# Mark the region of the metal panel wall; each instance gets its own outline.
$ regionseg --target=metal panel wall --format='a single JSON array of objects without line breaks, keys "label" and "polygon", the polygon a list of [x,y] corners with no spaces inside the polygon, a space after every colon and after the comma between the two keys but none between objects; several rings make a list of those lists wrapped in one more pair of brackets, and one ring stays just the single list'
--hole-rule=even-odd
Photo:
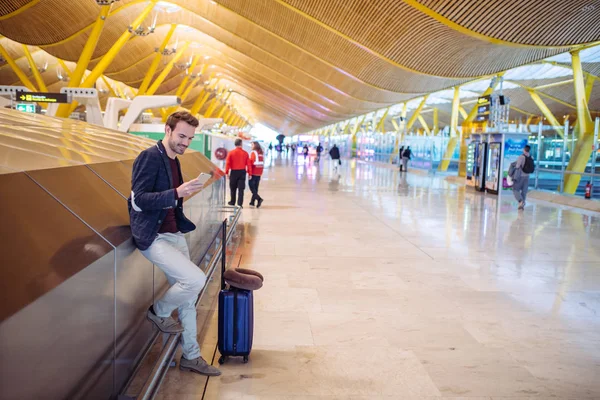
[{"label": "metal panel wall", "polygon": [[49,399],[109,399],[113,390],[114,328],[114,271],[115,253],[112,251],[93,263],[0,324],[0,398],[4,400]]}]

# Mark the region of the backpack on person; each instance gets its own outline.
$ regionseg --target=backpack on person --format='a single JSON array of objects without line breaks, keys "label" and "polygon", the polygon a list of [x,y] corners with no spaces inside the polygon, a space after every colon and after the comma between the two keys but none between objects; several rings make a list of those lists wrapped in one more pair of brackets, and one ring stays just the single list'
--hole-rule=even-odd
[{"label": "backpack on person", "polygon": [[530,156],[525,156],[525,162],[522,168],[522,171],[527,174],[532,174],[535,170],[535,164],[533,158]]}]

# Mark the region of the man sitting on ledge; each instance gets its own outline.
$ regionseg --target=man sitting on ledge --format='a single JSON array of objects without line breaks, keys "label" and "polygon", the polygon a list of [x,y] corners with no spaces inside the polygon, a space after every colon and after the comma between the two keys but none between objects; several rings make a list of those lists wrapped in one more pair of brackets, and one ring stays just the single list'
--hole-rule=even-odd
[{"label": "man sitting on ledge", "polygon": [[[171,286],[161,299],[157,300],[147,311],[147,317],[160,331],[170,334],[182,333],[181,339],[183,352],[179,368],[209,376],[217,376],[222,373],[202,358],[197,338],[196,303],[199,293],[206,283],[206,276],[200,268],[190,261],[189,249],[184,234],[194,230],[196,226],[183,214],[183,198],[191,195],[202,189],[203,185],[195,179],[184,184],[177,154],[182,156],[194,137],[195,130],[200,122],[189,112],[176,112],[168,117],[165,128],[165,137],[155,145],[145,150],[136,158],[133,167],[131,196],[128,201],[131,227],[135,245],[145,257],[164,272]],[[181,324],[173,319],[171,314],[177,308]]]}]

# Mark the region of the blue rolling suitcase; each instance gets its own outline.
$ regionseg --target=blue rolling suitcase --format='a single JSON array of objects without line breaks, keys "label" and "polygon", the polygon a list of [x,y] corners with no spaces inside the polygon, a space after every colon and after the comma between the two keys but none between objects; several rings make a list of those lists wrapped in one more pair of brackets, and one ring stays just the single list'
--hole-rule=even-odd
[{"label": "blue rolling suitcase", "polygon": [[229,356],[242,356],[244,363],[248,362],[248,357],[251,351],[253,336],[253,295],[252,291],[245,290],[234,288],[222,289],[219,295],[218,346],[221,356],[218,363],[223,364]]},{"label": "blue rolling suitcase", "polygon": [[[218,348],[221,355],[218,361],[221,365],[226,361],[229,356],[242,356],[244,363],[248,362],[248,357],[251,351],[253,338],[253,327],[254,323],[253,312],[253,295],[252,291],[240,289],[234,287],[226,288],[224,277],[225,267],[225,246],[223,246],[221,273],[221,290],[219,294],[218,323]],[[225,239],[222,243],[226,243]]]}]

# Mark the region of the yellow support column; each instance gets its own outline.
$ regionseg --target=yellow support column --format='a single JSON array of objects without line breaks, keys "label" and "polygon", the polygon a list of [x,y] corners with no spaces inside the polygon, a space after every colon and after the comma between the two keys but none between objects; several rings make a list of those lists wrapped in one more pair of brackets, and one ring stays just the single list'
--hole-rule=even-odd
[{"label": "yellow support column", "polygon": [[402,120],[400,124],[395,123],[394,125],[396,129],[396,138],[393,152],[390,156],[389,161],[391,163],[399,151],[399,147],[400,143],[404,138],[404,134],[403,130],[406,125],[407,107],[406,101],[403,105],[403,109],[401,114]]},{"label": "yellow support column", "polygon": [[210,95],[210,93],[203,90],[199,95],[193,105],[190,111],[193,115],[196,115],[202,108],[208,99]]},{"label": "yellow support column", "polygon": [[585,87],[586,99],[588,103],[589,104],[594,85],[595,79],[593,76],[589,75],[588,74],[586,81]]},{"label": "yellow support column", "polygon": [[560,137],[563,137],[564,133],[563,129],[562,129],[560,124],[551,111],[545,104],[541,98],[538,93],[531,89],[528,90],[531,97],[534,102],[538,107],[544,116],[551,125],[555,131],[559,134]]},{"label": "yellow support column", "polygon": [[40,90],[44,92],[47,92],[47,88],[34,60],[27,46],[28,45],[22,44],[22,46],[25,56],[27,59],[30,67],[32,71],[34,77],[37,83]]},{"label": "yellow support column", "polygon": [[433,130],[434,134],[438,134],[439,132],[439,110],[437,107],[433,109]]},{"label": "yellow support column", "polygon": [[[584,77],[579,50],[571,52],[574,82],[574,90],[576,99],[578,127],[578,141],[570,161],[567,167],[567,171],[580,173],[584,172],[593,150],[594,138],[594,128],[586,97],[586,89],[584,81]],[[566,174],[565,179],[564,192],[570,194],[574,194],[578,187],[581,179],[581,175]]]},{"label": "yellow support column", "polygon": [[417,120],[422,110],[425,105],[429,95],[425,95],[427,96],[424,96],[421,102],[415,111],[406,125],[406,131],[410,131],[414,124]]},{"label": "yellow support column", "polygon": [[226,125],[227,124],[227,120],[228,121],[231,114],[231,111],[229,107],[228,107],[226,111],[224,116],[223,117],[223,121]]},{"label": "yellow support column", "polygon": [[226,115],[225,120],[226,125],[232,126],[231,125],[231,123],[235,117],[235,112],[231,110],[230,110],[228,114]]},{"label": "yellow support column", "polygon": [[167,34],[163,40],[157,52],[154,57],[152,62],[140,86],[138,91],[138,95],[145,95],[155,74],[158,67],[163,56],[162,54],[169,42],[177,27],[177,24],[172,24]]},{"label": "yellow support column", "polygon": [[227,93],[222,101],[223,106],[222,107],[217,116],[217,118],[221,118],[224,112],[229,108],[228,106],[228,102],[232,93],[231,91]]},{"label": "yellow support column", "polygon": [[465,109],[464,107],[460,106],[459,109],[460,114],[463,118],[464,119],[466,120],[468,116],[468,114]]},{"label": "yellow support column", "polygon": [[219,105],[219,101],[217,98],[217,96],[215,96],[211,101],[208,108],[204,115],[205,118],[210,118],[212,114],[218,106]]},{"label": "yellow support column", "polygon": [[[131,37],[132,33],[126,30],[113,45],[107,53],[102,58],[98,64],[94,68],[85,80],[80,85],[81,88],[89,88],[93,86],[97,80],[104,72],[116,57]],[[152,11],[157,0],[150,0],[149,3],[139,16],[135,19],[131,25],[135,29],[140,26],[147,17]]]},{"label": "yellow support column", "polygon": [[19,67],[14,60],[8,53],[0,43],[0,53],[7,62],[11,68],[13,72],[17,75],[25,87],[32,91],[37,91],[36,87],[32,83],[27,76]]},{"label": "yellow support column", "polygon": [[75,69],[71,77],[68,87],[78,87],[87,69],[101,35],[107,17],[108,17],[111,7],[111,5],[101,6],[100,12],[95,22],[88,38],[79,58]]},{"label": "yellow support column", "polygon": [[[195,115],[200,112],[200,111],[208,99],[210,95],[210,91],[216,86],[220,79],[217,79],[214,84],[209,84],[206,88],[201,91],[189,112],[193,115]],[[212,73],[207,81],[208,83],[213,79],[214,73]]]},{"label": "yellow support column", "polygon": [[[192,87],[194,87],[197,81],[201,78],[204,73],[207,66],[203,65],[200,73],[193,79],[192,78],[192,82],[188,87],[187,85],[190,79],[190,75],[186,75],[182,81],[176,92],[176,96],[182,98],[182,103],[184,98],[183,94],[187,92],[188,94]],[[190,73],[193,73],[201,56],[197,55],[198,56],[194,56],[192,63],[189,69]]]},{"label": "yellow support column", "polygon": [[431,134],[431,132],[425,120],[422,115],[419,115],[418,118],[419,121],[425,131],[426,134],[429,135]]},{"label": "yellow support column", "polygon": [[388,115],[390,108],[388,107],[385,111],[376,128],[376,130],[382,133],[384,133],[385,123],[385,121]]},{"label": "yellow support column", "polygon": [[103,75],[101,78],[107,87],[112,97],[118,97],[114,90],[110,84],[105,76]]},{"label": "yellow support column", "polygon": [[363,119],[358,119],[356,124],[352,130],[352,137],[351,135],[352,141],[352,157],[356,157],[357,155],[357,144],[358,146],[357,139],[357,134],[359,129],[364,122],[366,118],[366,115],[361,118]]},{"label": "yellow support column", "polygon": [[454,88],[454,95],[452,105],[451,121],[450,132],[450,138],[448,144],[441,162],[438,168],[439,171],[447,171],[449,166],[452,155],[453,154],[459,139],[458,134],[458,124],[460,101],[460,95],[459,88],[458,86]]},{"label": "yellow support column", "polygon": [[[180,85],[175,95],[181,99],[181,104],[183,104],[189,95],[191,91],[196,85],[201,78],[202,80],[202,75],[205,71],[206,65],[202,67],[202,71],[198,75],[198,76],[193,79],[186,88],[185,85],[189,80],[189,76],[186,76]],[[168,108],[168,110],[166,114],[167,116],[173,113],[177,108],[177,106],[173,106]],[[190,71],[194,71],[195,65],[193,61],[191,68],[190,66]],[[185,88],[185,91],[182,93],[179,92]],[[164,117],[164,122],[166,122],[166,117]]]},{"label": "yellow support column", "polygon": [[[221,101],[219,98],[222,97],[226,89],[225,88],[215,95],[215,96],[212,100],[207,110],[204,115],[205,118],[209,118],[211,117],[213,113],[219,105]],[[231,92],[230,92],[227,97],[228,98]],[[227,100],[225,99],[224,98],[223,102]]]},{"label": "yellow support column", "polygon": [[[125,31],[102,58],[87,77],[81,83],[78,87],[83,88],[90,88],[95,85],[97,80],[103,75],[105,71],[131,37],[132,33],[128,30]],[[152,11],[157,0],[150,0],[149,3],[139,16],[135,19],[131,25],[135,29],[140,26],[147,17]],[[59,108],[55,116],[64,117],[68,117],[77,106],[77,102],[73,102],[67,110]]]},{"label": "yellow support column", "polygon": [[[158,89],[165,79],[169,74],[177,62],[186,51],[190,44],[189,42],[185,42],[181,47],[161,72],[157,78],[147,90],[144,94],[150,96],[155,94]],[[138,90],[138,96],[141,94]]]},{"label": "yellow support column", "polygon": [[221,109],[217,115],[216,118],[223,118],[224,113],[228,110],[228,107],[226,103]]},{"label": "yellow support column", "polygon": [[73,77],[72,76],[72,74],[68,67],[66,66],[65,62],[61,59],[57,58],[57,61],[64,71],[69,78]]}]

